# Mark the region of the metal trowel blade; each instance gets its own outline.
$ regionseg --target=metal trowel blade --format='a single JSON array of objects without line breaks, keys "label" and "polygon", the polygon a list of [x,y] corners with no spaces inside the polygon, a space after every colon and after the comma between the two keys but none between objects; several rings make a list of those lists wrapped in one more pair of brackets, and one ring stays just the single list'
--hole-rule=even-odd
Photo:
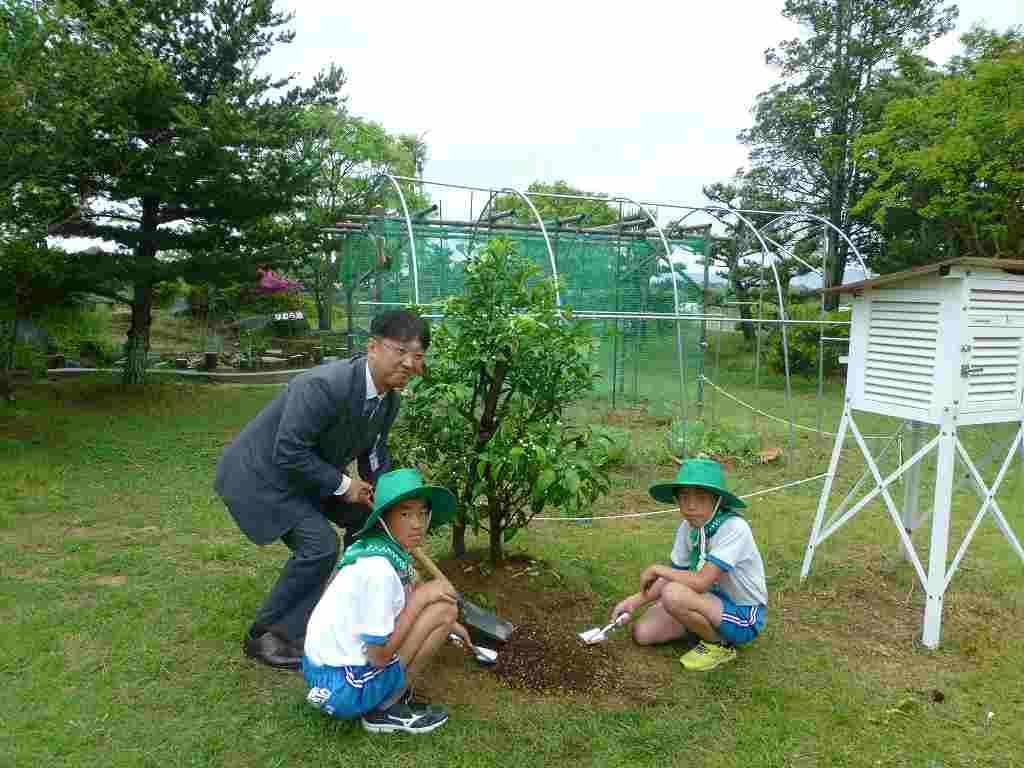
[{"label": "metal trowel blade", "polygon": [[578,634],[580,638],[585,644],[594,644],[599,643],[607,639],[607,633],[600,628],[594,628]]}]

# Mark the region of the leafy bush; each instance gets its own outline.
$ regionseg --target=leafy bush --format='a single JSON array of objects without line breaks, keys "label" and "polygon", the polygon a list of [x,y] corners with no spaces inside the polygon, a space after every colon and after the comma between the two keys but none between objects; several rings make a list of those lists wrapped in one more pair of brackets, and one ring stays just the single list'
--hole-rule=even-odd
[{"label": "leafy bush", "polygon": [[570,425],[564,411],[593,390],[595,374],[588,362],[593,343],[587,328],[574,323],[555,303],[555,284],[509,240],[493,240],[466,261],[464,292],[445,301],[442,322],[436,327],[427,370],[422,379],[414,382],[403,405],[403,425],[412,433],[403,443],[416,463],[425,465],[432,480],[453,490],[459,501],[460,517],[453,529],[453,550],[463,555],[465,526],[489,531],[491,561],[503,559],[503,545],[546,508],[555,508],[570,516],[587,511],[595,499],[610,488],[606,469],[591,459],[591,431]]},{"label": "leafy bush", "polygon": [[308,308],[305,304],[303,295],[299,290],[266,294],[249,293],[243,294],[238,311],[246,314],[272,314],[277,312],[298,311],[304,311],[307,317],[311,316]]},{"label": "leafy bush", "polygon": [[747,464],[758,463],[761,449],[761,436],[754,432],[745,432],[731,429],[723,425],[708,426],[703,422],[689,422],[685,424],[678,420],[673,423],[666,439],[669,450],[678,458],[705,455],[717,458],[727,458]]},{"label": "leafy bush", "polygon": [[153,290],[154,300],[154,306],[164,309],[170,308],[179,297],[187,296],[189,292],[189,286],[181,277],[176,280],[161,282],[155,285]]},{"label": "leafy bush", "polygon": [[[786,328],[788,343],[790,372],[794,375],[817,376],[819,362],[819,336],[820,330],[818,325],[791,325]],[[785,373],[781,327],[774,325],[768,332],[767,362],[773,371]],[[847,352],[847,344],[826,341],[824,345],[823,369],[826,376],[840,372],[839,357]],[[794,320],[817,320],[821,318],[820,308],[817,303],[791,304],[786,309],[786,318]],[[824,328],[824,336],[849,338],[849,325],[829,325]],[[849,322],[850,312],[827,312],[825,319]],[[778,317],[777,309],[773,314]]]},{"label": "leafy bush", "polygon": [[17,370],[26,370],[31,371],[34,376],[40,376],[45,370],[45,360],[31,344],[15,344],[13,351],[13,367]]},{"label": "leafy bush", "polygon": [[101,349],[105,346],[112,347],[112,355],[119,352],[110,340],[112,335],[111,308],[107,305],[100,304],[94,308],[81,304],[52,305],[45,309],[36,320],[38,324],[44,326],[55,339],[57,350],[65,355],[78,356],[80,347],[84,343],[90,343]]},{"label": "leafy bush", "polygon": [[590,428],[592,437],[588,450],[591,462],[596,466],[603,468],[620,467],[628,463],[631,455],[632,441],[632,436],[627,430],[603,425],[595,425]]}]

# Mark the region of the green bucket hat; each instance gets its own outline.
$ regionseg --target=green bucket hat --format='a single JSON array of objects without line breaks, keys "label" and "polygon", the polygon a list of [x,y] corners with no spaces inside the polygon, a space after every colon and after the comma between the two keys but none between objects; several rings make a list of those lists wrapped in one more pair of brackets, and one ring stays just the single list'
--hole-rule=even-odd
[{"label": "green bucket hat", "polygon": [[365,525],[353,537],[358,538],[372,529],[388,509],[405,500],[415,498],[422,498],[427,502],[431,511],[429,530],[433,530],[448,523],[454,518],[457,504],[454,495],[443,487],[426,485],[422,475],[415,469],[408,468],[390,471],[380,476],[374,490],[374,508]]},{"label": "green bucket hat", "polygon": [[717,494],[722,497],[722,507],[733,510],[746,508],[746,504],[725,487],[724,471],[719,463],[710,459],[690,459],[683,463],[673,482],[655,484],[650,487],[649,493],[657,501],[669,504],[677,504],[675,494],[680,487],[693,486],[704,488]]}]

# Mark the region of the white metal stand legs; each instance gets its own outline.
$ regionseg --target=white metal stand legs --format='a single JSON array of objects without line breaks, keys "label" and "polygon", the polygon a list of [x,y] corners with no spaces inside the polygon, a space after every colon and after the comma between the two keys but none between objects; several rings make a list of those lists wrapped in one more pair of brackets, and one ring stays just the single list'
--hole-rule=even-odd
[{"label": "white metal stand legs", "polygon": [[[937,434],[922,446],[923,437],[912,441],[912,454],[890,475],[883,477],[847,403],[837,433],[827,476],[819,501],[801,572],[801,580],[810,574],[815,549],[880,495],[900,537],[902,546],[925,591],[926,597],[922,642],[926,647],[935,648],[939,645],[944,594],[985,514],[990,511],[995,522],[1023,562],[1024,550],[995,499],[1019,449],[1024,454],[1024,423],[1020,424],[991,486],[987,485],[959,438],[954,413],[944,412]],[[867,471],[875,482],[874,487],[850,506],[860,487],[859,482],[826,521],[826,512],[847,432],[853,436],[867,465]],[[958,456],[971,475],[973,487],[981,500],[981,506],[947,570],[951,510]],[[934,449],[936,453],[933,512],[927,569],[922,563],[910,539],[908,522],[916,518],[920,463]],[[906,473],[908,484],[904,491],[904,510],[897,509],[889,487]]]}]

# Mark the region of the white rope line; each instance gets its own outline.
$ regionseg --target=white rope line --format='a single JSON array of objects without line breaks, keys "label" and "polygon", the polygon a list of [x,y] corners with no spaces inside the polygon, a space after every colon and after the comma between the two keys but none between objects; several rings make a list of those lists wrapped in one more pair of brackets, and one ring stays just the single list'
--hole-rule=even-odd
[{"label": "white rope line", "polygon": [[[723,389],[704,375],[698,377],[705,382],[718,392],[742,406],[765,417],[786,425],[791,423],[787,420],[763,411],[731,394]],[[835,438],[838,434],[825,431],[820,432],[816,428],[803,425],[793,422],[795,428]],[[892,439],[893,435],[887,434],[885,435],[861,435],[866,439]]]},{"label": "white rope line", "polygon": [[795,481],[778,486],[742,495],[738,498],[746,499],[758,496],[772,492],[821,479],[829,476],[827,472],[801,480]]},{"label": "white rope line", "polygon": [[[620,515],[579,517],[534,517],[530,520],[553,521],[586,521],[616,519],[641,518],[664,514],[679,511],[677,507],[650,512]],[[785,489],[791,487],[822,479],[828,476],[827,472],[818,475],[739,496],[740,499],[746,499]]]},{"label": "white rope line", "polygon": [[672,508],[650,512],[620,515],[600,516],[572,517],[535,517],[531,518],[531,522],[536,520],[547,521],[586,521],[616,519],[637,518],[647,517],[664,514],[678,510],[678,508]]}]

